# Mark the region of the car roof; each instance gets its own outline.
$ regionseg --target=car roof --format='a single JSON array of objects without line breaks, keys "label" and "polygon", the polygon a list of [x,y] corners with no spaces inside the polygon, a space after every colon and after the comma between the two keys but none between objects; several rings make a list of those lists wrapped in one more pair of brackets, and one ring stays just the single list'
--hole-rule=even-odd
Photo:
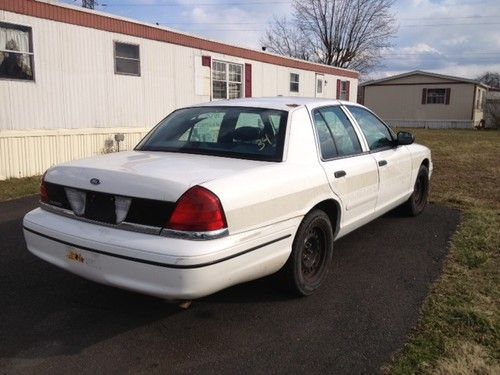
[{"label": "car roof", "polygon": [[342,105],[340,104],[358,105],[358,104],[346,101],[340,100],[321,98],[293,97],[285,97],[279,96],[277,97],[270,97],[248,98],[241,99],[219,100],[195,105],[198,106],[230,106],[263,108],[289,111],[301,106],[304,106],[311,110],[312,109],[318,107],[330,105]]}]

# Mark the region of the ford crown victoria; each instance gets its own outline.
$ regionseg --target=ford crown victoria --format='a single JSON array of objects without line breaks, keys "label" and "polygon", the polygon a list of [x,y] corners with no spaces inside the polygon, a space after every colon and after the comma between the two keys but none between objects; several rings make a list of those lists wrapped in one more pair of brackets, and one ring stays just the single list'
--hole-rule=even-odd
[{"label": "ford crown victoria", "polygon": [[39,207],[24,217],[24,233],[28,249],[37,256],[64,269],[94,281],[167,299],[190,299],[202,297],[227,287],[281,271],[292,291],[300,295],[310,295],[322,284],[330,267],[334,241],[397,206],[401,206],[411,215],[419,215],[426,205],[432,166],[430,150],[415,143],[412,135],[404,131],[396,134],[373,113],[363,106],[343,101],[293,98],[262,98],[219,101],[176,110],[159,123],[133,150],[66,163],[52,167],[42,177]]}]

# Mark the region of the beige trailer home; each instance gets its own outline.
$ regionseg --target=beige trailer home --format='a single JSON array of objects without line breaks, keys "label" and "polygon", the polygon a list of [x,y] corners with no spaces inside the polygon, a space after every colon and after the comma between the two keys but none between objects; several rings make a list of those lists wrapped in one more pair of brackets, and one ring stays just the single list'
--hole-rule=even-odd
[{"label": "beige trailer home", "polygon": [[451,128],[472,128],[479,125],[484,117],[484,109],[487,86],[475,80],[420,71],[414,71],[403,74],[366,82],[360,85],[360,96],[364,104],[375,111],[379,116],[392,126],[401,127]]},{"label": "beige trailer home", "polygon": [[132,148],[145,133],[168,113],[177,108],[207,101],[230,98],[273,96],[294,96],[336,98],[355,100],[357,94],[358,72],[285,57],[193,36],[169,29],[49,0],[2,0],[0,7],[0,179],[40,174],[51,165],[64,161],[111,151],[116,148],[114,134],[124,134],[124,139],[120,146],[121,150]]}]

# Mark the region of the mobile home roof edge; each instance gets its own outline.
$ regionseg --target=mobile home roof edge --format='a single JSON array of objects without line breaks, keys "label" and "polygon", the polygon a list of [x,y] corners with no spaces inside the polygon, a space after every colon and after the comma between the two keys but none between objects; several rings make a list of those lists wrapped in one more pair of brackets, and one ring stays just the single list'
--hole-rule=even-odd
[{"label": "mobile home roof edge", "polygon": [[275,65],[351,78],[358,79],[360,74],[355,71],[302,60],[224,43],[177,31],[167,28],[101,12],[58,2],[51,0],[3,0],[0,5],[1,10],[54,21],[147,39],[198,49],[204,51],[223,54]]},{"label": "mobile home roof edge", "polygon": [[459,82],[469,83],[479,85],[488,88],[488,86],[481,82],[473,79],[440,74],[436,73],[428,72],[420,70],[415,70],[408,72],[404,73],[383,78],[364,82],[360,83],[359,87],[360,86],[366,87],[367,86],[375,85],[397,79],[408,77],[414,75],[422,75],[437,78],[449,80]]}]

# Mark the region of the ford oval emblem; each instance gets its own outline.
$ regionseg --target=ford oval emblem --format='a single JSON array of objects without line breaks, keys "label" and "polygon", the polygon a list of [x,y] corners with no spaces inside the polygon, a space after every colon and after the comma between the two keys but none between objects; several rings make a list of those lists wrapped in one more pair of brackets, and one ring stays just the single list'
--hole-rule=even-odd
[{"label": "ford oval emblem", "polygon": [[91,184],[94,185],[98,185],[100,184],[100,180],[96,178],[92,178],[90,181]]}]

